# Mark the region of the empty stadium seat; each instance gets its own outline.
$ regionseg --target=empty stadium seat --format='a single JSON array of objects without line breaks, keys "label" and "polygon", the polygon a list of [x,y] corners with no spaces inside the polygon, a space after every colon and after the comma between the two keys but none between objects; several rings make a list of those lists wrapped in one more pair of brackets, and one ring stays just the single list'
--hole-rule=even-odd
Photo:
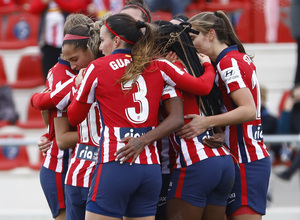
[{"label": "empty stadium seat", "polygon": [[27,112],[27,116],[26,121],[17,121],[16,125],[21,128],[28,129],[46,128],[46,127],[41,114],[41,111],[36,109],[32,107],[30,103],[28,103]]},{"label": "empty stadium seat", "polygon": [[[20,146],[13,145],[9,146],[0,146],[0,170],[8,170],[20,167],[28,167],[29,165],[29,159],[28,154],[26,148],[26,146]],[[12,138],[23,138],[24,136],[20,134],[7,134],[5,135],[0,135],[0,138],[5,138],[3,139]]]},{"label": "empty stadium seat", "polygon": [[45,85],[45,81],[42,69],[41,56],[40,54],[32,54],[30,55],[24,55],[22,56],[18,65],[17,71],[16,75],[17,74],[15,82],[9,84],[12,88],[16,89],[29,88],[33,88],[39,86]]},{"label": "empty stadium seat", "polygon": [[6,16],[5,23],[2,22],[2,31],[1,29],[2,38],[0,42],[0,49],[18,49],[30,46],[38,46],[38,32],[39,28],[40,16],[38,15],[25,12],[18,12],[20,13],[15,13],[4,15]]}]

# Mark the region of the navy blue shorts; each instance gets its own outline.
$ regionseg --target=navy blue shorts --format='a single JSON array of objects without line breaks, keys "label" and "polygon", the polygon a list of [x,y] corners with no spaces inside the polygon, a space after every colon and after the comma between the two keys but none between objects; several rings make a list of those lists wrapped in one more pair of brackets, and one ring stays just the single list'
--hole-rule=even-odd
[{"label": "navy blue shorts", "polygon": [[86,210],[90,212],[112,217],[121,218],[124,216],[133,218],[151,216],[155,216],[156,212],[159,195],[162,183],[161,176],[161,169],[159,164],[144,165],[140,164],[133,164],[131,167],[129,163],[121,164],[115,161],[97,165],[93,175]]},{"label": "navy blue shorts", "polygon": [[234,186],[228,200],[227,210],[226,211],[227,215],[230,215],[242,206],[247,206],[251,207],[255,211],[263,215],[265,214],[267,198],[267,194],[271,169],[270,157],[268,157],[263,159],[252,162],[251,163],[239,164],[239,168],[236,164],[235,169],[236,173],[235,182]]},{"label": "navy blue shorts", "polygon": [[80,187],[68,185],[65,185],[66,205],[67,206],[66,213],[66,220],[81,220],[85,219],[86,204],[88,195],[89,189],[88,187]]},{"label": "navy blue shorts", "polygon": [[161,191],[159,196],[159,200],[157,206],[157,211],[156,215],[166,215],[166,206],[168,190],[170,180],[171,176],[171,174],[162,174],[162,186]]},{"label": "navy blue shorts", "polygon": [[40,172],[40,182],[44,193],[46,197],[47,201],[52,213],[53,218],[57,217],[61,209],[65,209],[65,193],[64,189],[65,184],[64,183],[66,175],[66,173],[59,173],[46,168],[42,165]]},{"label": "navy blue shorts", "polygon": [[230,193],[234,183],[235,174],[233,161],[230,155],[222,156],[211,157],[186,167],[178,169],[174,169],[171,178],[168,195],[168,200],[174,198],[178,198],[183,200],[187,202],[192,205],[199,207],[204,207],[208,204],[222,206],[226,206],[228,197]]}]

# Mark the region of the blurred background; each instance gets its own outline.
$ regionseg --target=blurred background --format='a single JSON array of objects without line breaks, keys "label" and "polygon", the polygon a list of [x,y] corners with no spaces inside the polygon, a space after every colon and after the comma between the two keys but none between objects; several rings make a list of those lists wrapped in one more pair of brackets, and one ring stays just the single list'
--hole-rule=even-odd
[{"label": "blurred background", "polygon": [[[81,12],[89,15],[96,20],[108,11],[118,13],[124,4],[124,0],[13,0],[0,0],[0,175],[0,219],[51,219],[51,215],[39,183],[39,171],[43,158],[37,147],[38,140],[46,131],[40,112],[32,108],[29,101],[33,93],[42,91],[45,87],[46,71],[55,64],[60,53],[62,38],[61,32],[64,19],[68,14]],[[298,164],[297,158],[300,140],[298,129],[293,129],[282,131],[278,128],[287,119],[283,117],[283,113],[297,114],[298,94],[295,89],[300,82],[300,73],[298,73],[298,44],[300,36],[297,32],[300,27],[300,17],[299,24],[293,20],[293,16],[300,13],[300,9],[295,2],[300,2],[291,0],[168,0],[161,1],[147,0],[145,1],[152,13],[152,21],[160,19],[169,20],[178,13],[183,13],[190,17],[202,11],[210,11],[223,10],[229,16],[238,36],[245,46],[247,53],[254,56],[254,63],[257,68],[258,79],[262,88],[262,124],[264,131],[264,138],[272,158],[272,174],[271,178],[267,214],[263,219],[300,219],[300,190]],[[297,127],[296,115],[289,124]]]}]

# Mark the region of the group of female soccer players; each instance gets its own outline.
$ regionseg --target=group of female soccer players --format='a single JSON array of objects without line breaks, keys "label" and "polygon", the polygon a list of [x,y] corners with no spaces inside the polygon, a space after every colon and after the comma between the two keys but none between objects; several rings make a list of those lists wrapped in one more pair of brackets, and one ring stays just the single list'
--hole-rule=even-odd
[{"label": "group of female soccer players", "polygon": [[[263,142],[260,118],[260,96],[255,67],[235,33],[227,17],[222,11],[200,13],[185,21],[181,19],[178,25],[168,21],[158,21],[152,24],[150,13],[143,1],[128,1],[119,14],[111,15],[94,22],[82,14],[69,15],[65,25],[65,34],[61,56],[57,64],[49,70],[46,91],[34,94],[31,99],[32,106],[42,111],[49,129],[48,134],[42,137],[38,145],[45,154],[45,160],[40,173],[41,184],[54,219],[76,219],[99,220],[128,219],[151,220],[157,219],[180,220],[206,219],[213,220],[234,219],[261,219],[266,210],[266,197],[270,172],[270,159]],[[170,178],[162,178],[160,160],[165,154],[169,155],[166,166],[172,172]],[[158,147],[157,141],[169,135],[169,141],[159,142],[163,145]],[[167,200],[161,195],[167,194]]]}]

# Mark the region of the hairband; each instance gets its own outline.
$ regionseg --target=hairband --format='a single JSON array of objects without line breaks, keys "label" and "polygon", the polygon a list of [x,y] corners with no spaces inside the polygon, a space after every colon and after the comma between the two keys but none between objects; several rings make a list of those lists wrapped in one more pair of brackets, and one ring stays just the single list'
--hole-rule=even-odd
[{"label": "hairband", "polygon": [[63,40],[63,41],[68,40],[74,40],[87,39],[91,37],[89,37],[76,35],[70,34],[66,34]]},{"label": "hairband", "polygon": [[131,4],[126,5],[123,9],[125,9],[130,6],[132,6],[140,9],[146,16],[149,23],[150,23],[150,20],[148,15],[145,10],[141,7],[137,5]]},{"label": "hairband", "polygon": [[135,44],[135,43],[124,38],[119,35],[112,30],[108,25],[106,21],[104,21],[104,23],[107,28],[113,35],[117,36],[122,40],[133,45]]}]

